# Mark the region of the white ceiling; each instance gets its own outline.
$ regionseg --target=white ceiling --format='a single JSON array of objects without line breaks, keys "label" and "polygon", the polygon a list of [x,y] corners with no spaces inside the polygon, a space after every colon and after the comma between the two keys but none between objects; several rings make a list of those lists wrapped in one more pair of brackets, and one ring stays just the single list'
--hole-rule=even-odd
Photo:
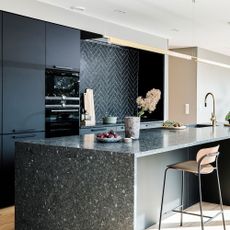
[{"label": "white ceiling", "polygon": [[[75,11],[79,13],[95,17],[111,22],[115,23],[162,37],[169,39],[169,48],[181,47],[196,46],[225,54],[230,56],[230,0],[194,0],[180,0],[64,0],[38,0],[38,1],[51,4],[60,7],[70,10],[70,7],[85,7],[84,11]],[[120,10],[127,13],[120,13],[116,11]]]}]

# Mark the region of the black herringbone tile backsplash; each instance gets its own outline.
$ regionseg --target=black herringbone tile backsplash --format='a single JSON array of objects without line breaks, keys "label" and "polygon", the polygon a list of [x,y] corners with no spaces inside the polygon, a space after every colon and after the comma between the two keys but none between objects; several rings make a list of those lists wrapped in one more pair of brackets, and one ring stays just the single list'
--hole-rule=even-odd
[{"label": "black herringbone tile backsplash", "polygon": [[136,50],[125,48],[94,41],[81,41],[81,54],[80,77],[81,80],[80,85],[80,93],[84,92],[86,88],[92,88],[94,91],[94,98],[96,118],[96,122],[102,122],[102,119],[106,114],[118,117],[118,121],[123,121],[123,118],[128,115],[135,115],[137,110],[136,103],[135,101],[138,95],[138,64],[139,58],[138,51]]}]

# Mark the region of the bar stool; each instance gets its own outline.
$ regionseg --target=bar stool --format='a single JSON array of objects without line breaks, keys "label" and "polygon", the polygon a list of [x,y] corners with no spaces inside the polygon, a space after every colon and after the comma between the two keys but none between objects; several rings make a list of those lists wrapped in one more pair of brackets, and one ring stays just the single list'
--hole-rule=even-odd
[{"label": "bar stool", "polygon": [[[161,228],[162,215],[164,198],[166,180],[167,172],[170,169],[178,170],[182,172],[182,177],[181,200],[181,205],[179,206],[180,210],[175,210],[177,209],[172,210],[172,211],[181,213],[180,226],[184,225],[183,224],[183,213],[202,217],[201,218],[201,229],[204,230],[204,224],[210,221],[216,217],[220,214],[222,214],[223,229],[226,230],[224,216],[223,205],[220,185],[218,167],[219,145],[218,146],[207,148],[201,149],[197,152],[196,160],[192,160],[178,163],[167,166],[165,170],[164,175],[163,187],[161,204],[158,230],[162,229]],[[201,175],[205,174],[209,174],[216,171],[218,189],[220,205],[220,211],[216,215],[212,217],[203,215],[202,204],[202,194],[201,179]],[[199,200],[200,214],[196,214],[188,212],[183,211],[183,196],[184,190],[183,192],[184,182],[184,172],[190,173],[194,174],[198,176],[199,186]],[[210,218],[205,222],[203,221],[203,217]],[[214,166],[210,163],[214,163],[215,162]]]}]

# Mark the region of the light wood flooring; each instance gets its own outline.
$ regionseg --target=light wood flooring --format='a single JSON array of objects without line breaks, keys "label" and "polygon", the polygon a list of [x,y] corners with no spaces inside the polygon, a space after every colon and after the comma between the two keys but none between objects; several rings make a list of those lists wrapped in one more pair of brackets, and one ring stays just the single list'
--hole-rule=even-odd
[{"label": "light wood flooring", "polygon": [[[162,230],[200,230],[200,218],[198,217],[193,216],[189,215],[184,215],[184,226],[182,227],[179,226],[180,216],[180,214],[175,214],[165,219],[162,223]],[[0,230],[13,230],[15,229],[14,224],[14,207],[8,207],[10,208],[0,209]],[[223,229],[221,215],[220,215],[206,225],[205,226],[205,230],[221,230]],[[215,215],[215,213],[219,211],[219,206],[215,204],[205,203],[203,203],[206,215]],[[230,206],[224,206],[224,210],[226,225],[226,230],[230,230]],[[197,213],[199,213],[199,208],[198,203],[187,210]],[[153,226],[147,229],[148,230],[158,230],[157,226]]]},{"label": "light wood flooring", "polygon": [[7,207],[9,208],[0,209],[0,230],[13,230],[15,229],[14,224],[15,220],[14,222],[14,215],[15,211],[14,207]]},{"label": "light wood flooring", "polygon": [[[161,230],[201,230],[200,223],[200,217],[195,216],[191,215],[183,215],[183,223],[184,223],[182,227],[179,226],[180,220],[180,215],[181,214],[177,213],[163,220]],[[223,230],[222,222],[222,218],[221,214],[215,218],[204,226],[205,230]],[[214,216],[220,209],[219,210],[219,205],[208,203],[203,202],[204,215],[210,216]],[[224,213],[226,226],[226,230],[230,230],[230,206],[224,206]],[[193,212],[199,214],[199,204],[196,204],[187,209],[188,211]],[[151,227],[146,230],[157,230],[159,225],[155,225]],[[204,221],[208,220],[204,217]]]}]

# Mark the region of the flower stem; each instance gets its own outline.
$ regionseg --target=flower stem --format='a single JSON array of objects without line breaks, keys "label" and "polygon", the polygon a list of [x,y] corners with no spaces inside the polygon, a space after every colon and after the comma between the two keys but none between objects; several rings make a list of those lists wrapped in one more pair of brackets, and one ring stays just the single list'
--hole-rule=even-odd
[{"label": "flower stem", "polygon": [[143,108],[137,113],[137,116],[141,117],[145,112]]}]

